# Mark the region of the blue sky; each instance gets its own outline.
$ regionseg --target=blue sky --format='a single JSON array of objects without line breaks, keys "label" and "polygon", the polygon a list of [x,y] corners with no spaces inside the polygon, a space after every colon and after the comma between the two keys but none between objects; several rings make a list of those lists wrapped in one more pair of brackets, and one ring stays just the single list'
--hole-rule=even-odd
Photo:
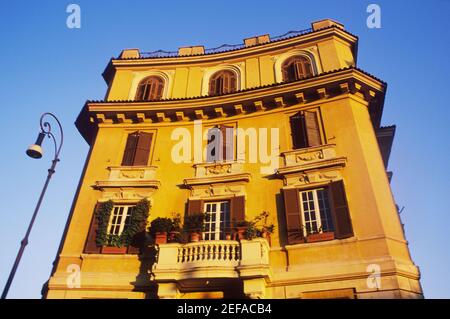
[{"label": "blue sky", "polygon": [[[57,169],[48,190],[10,293],[9,298],[39,298],[42,285],[48,278],[88,150],[87,146],[73,124],[86,99],[103,99],[107,88],[101,75],[110,57],[118,55],[123,48],[140,48],[143,52],[160,49],[175,50],[181,46],[202,44],[210,48],[226,43],[240,43],[244,38],[267,33],[278,35],[289,31],[309,28],[312,21],[328,18],[338,20],[351,32],[359,36],[358,66],[389,83],[382,125],[398,124],[389,167],[394,173],[392,184],[394,195],[400,207],[405,207],[401,215],[414,262],[421,268],[424,294],[429,298],[450,298],[448,231],[450,211],[447,201],[449,195],[450,131],[449,126],[450,106],[447,99],[450,66],[449,57],[450,0],[421,1],[277,1],[272,2],[250,1],[193,1],[57,1],[53,0],[23,1],[2,2],[0,13],[0,92],[2,113],[0,127],[3,144],[0,160],[0,193],[3,199],[0,209],[0,289],[4,285],[44,182],[52,154],[48,141],[44,146],[47,153],[41,161],[26,158],[25,150],[35,139],[38,131],[40,114],[47,111],[54,112],[64,124],[65,143]],[[381,5],[382,29],[369,29],[366,25],[366,8],[371,2]],[[66,24],[66,7],[70,2],[81,6],[81,29],[67,29]]]}]

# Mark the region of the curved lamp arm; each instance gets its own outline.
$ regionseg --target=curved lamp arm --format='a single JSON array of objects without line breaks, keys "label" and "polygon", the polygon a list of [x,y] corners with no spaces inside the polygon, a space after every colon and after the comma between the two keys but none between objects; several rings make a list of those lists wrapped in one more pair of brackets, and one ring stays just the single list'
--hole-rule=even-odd
[{"label": "curved lamp arm", "polygon": [[[55,151],[55,155],[53,161],[59,161],[59,154],[61,150],[63,144],[64,138],[62,126],[60,122],[55,115],[49,112],[45,112],[47,113],[43,113],[40,119],[40,124],[41,132],[48,136],[48,137],[53,139]],[[48,121],[44,120],[45,118],[46,117],[50,117],[54,119],[58,125],[60,132],[60,142],[59,146],[57,146],[57,142],[55,137],[51,130],[51,125]]]}]

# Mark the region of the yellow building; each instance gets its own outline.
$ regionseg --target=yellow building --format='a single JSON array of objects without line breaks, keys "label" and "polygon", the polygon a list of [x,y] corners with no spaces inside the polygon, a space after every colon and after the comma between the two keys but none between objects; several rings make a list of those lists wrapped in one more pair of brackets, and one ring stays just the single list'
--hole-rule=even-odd
[{"label": "yellow building", "polygon": [[[395,127],[380,127],[386,87],[386,83],[356,67],[358,39],[337,22],[330,20],[312,22],[312,28],[274,38],[266,35],[245,39],[242,45],[208,49],[202,46],[184,47],[175,52],[142,53],[137,49],[124,49],[119,57],[111,60],[103,75],[109,87],[104,101],[87,101],[76,121],[77,128],[91,147],[51,277],[44,287],[45,298],[401,298],[421,298],[420,274],[411,257],[389,184],[390,174],[386,170]],[[190,240],[184,235],[155,244],[153,236],[146,233],[142,219],[147,209],[147,202],[151,205],[147,226],[158,217],[172,218],[178,214],[186,221],[197,213],[204,213],[202,238],[198,241]],[[263,213],[268,212],[256,225],[256,230],[248,225]],[[247,225],[245,235],[235,233],[238,225]]]}]

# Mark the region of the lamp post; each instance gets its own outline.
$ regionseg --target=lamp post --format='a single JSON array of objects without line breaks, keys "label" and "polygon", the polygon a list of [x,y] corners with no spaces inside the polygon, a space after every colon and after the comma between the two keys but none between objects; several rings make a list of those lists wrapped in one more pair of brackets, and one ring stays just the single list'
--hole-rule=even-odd
[{"label": "lamp post", "polygon": [[[28,238],[41,204],[50,180],[55,171],[56,166],[59,160],[59,155],[63,142],[63,132],[61,124],[55,115],[49,112],[42,114],[40,121],[40,128],[41,130],[35,143],[27,149],[26,154],[32,158],[38,159],[42,157],[43,153],[41,145],[46,136],[53,139],[55,150],[55,154],[51,166],[48,170],[47,178],[39,198],[25,235],[21,242],[20,248],[2,294],[1,299],[5,299],[7,295],[24,251],[28,243]],[[57,140],[52,132],[50,123],[45,120],[46,117],[50,117],[54,119],[59,126],[60,134],[60,142],[58,147]]]}]

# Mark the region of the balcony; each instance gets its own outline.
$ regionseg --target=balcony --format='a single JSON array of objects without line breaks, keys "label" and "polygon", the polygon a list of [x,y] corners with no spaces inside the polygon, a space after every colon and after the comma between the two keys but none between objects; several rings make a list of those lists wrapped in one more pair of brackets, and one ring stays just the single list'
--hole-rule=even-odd
[{"label": "balcony", "polygon": [[202,241],[184,244],[175,243],[163,244],[158,245],[157,250],[158,250],[157,259],[152,271],[156,281],[192,281],[192,279],[212,279],[234,278],[265,277],[269,275],[269,246],[266,240],[258,237],[257,239],[236,241],[228,240]]}]

